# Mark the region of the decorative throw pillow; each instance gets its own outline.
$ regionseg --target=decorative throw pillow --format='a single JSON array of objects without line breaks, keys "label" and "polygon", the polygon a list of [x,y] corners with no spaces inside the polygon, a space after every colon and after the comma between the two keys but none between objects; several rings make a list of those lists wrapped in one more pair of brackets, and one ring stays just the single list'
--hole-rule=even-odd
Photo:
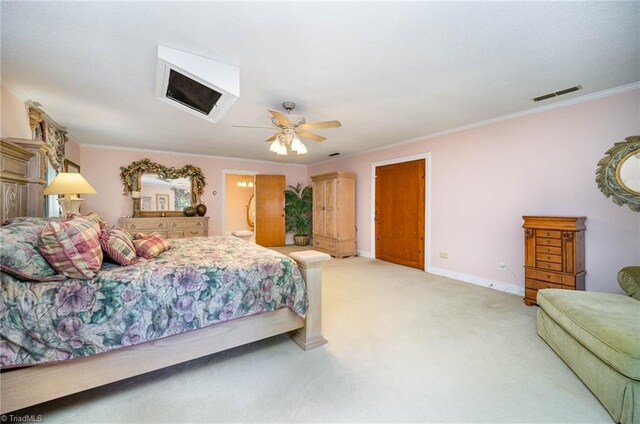
[{"label": "decorative throw pillow", "polygon": [[85,279],[92,279],[100,268],[102,264],[103,256],[99,238],[100,232],[100,225],[94,220],[83,217],[76,217],[64,222],[57,222],[53,221],[43,228],[40,234],[39,243],[40,251],[52,267],[60,273],[72,278]]},{"label": "decorative throw pillow", "polygon": [[127,266],[137,262],[136,248],[133,243],[130,235],[125,230],[115,227],[108,229],[102,229],[100,235],[100,243],[103,250],[109,258],[121,265]]},{"label": "decorative throw pillow", "polygon": [[618,274],[618,282],[620,286],[628,295],[637,300],[640,300],[640,266],[629,266],[621,269]]},{"label": "decorative throw pillow", "polygon": [[7,222],[0,229],[0,266],[3,271],[23,280],[36,281],[61,281],[68,278],[56,272],[38,250],[38,240],[41,230],[49,221],[39,218],[16,218]]},{"label": "decorative throw pillow", "polygon": [[140,233],[136,234],[136,238],[133,242],[136,248],[137,255],[147,259],[152,259],[161,253],[167,250],[171,247],[168,241],[161,235],[155,232],[148,235]]}]

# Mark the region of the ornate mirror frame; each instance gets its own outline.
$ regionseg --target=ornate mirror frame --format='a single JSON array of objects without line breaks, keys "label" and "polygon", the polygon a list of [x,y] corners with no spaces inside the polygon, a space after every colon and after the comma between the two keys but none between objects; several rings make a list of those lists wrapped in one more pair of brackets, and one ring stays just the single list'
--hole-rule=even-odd
[{"label": "ornate mirror frame", "polygon": [[629,136],[624,141],[615,143],[613,147],[608,150],[605,157],[598,162],[598,168],[596,172],[596,181],[599,188],[606,197],[610,197],[614,203],[621,206],[625,204],[633,211],[640,212],[640,195],[628,188],[621,182],[620,175],[620,169],[625,160],[636,154],[640,154],[640,136]]},{"label": "ornate mirror frame", "polygon": [[[120,179],[124,186],[123,195],[132,195],[133,198],[133,217],[142,217],[175,216],[184,216],[183,211],[140,211],[140,204],[141,178],[144,173],[156,174],[161,178],[171,179],[182,178],[190,178],[191,182],[191,206],[195,206],[200,202],[200,198],[204,192],[204,188],[206,184],[205,176],[200,168],[192,165],[186,165],[179,169],[168,167],[146,158],[139,161],[132,162],[128,167],[121,167]],[[133,196],[136,192],[138,196]]]}]

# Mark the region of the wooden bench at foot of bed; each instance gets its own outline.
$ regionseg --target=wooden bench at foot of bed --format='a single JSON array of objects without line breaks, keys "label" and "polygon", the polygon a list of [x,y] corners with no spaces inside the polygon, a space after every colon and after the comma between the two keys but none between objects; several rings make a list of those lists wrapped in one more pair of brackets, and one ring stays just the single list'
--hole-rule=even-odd
[{"label": "wooden bench at foot of bed", "polygon": [[119,349],[97,355],[59,363],[46,364],[6,371],[0,375],[1,406],[0,411],[3,414],[61,397],[170,366],[280,334],[295,331],[291,338],[303,349],[308,350],[322,345],[328,342],[322,337],[321,324],[322,265],[331,259],[329,255],[315,251],[303,251],[289,254],[297,263],[306,282],[309,304],[305,320],[287,308],[242,318],[131,347]]}]

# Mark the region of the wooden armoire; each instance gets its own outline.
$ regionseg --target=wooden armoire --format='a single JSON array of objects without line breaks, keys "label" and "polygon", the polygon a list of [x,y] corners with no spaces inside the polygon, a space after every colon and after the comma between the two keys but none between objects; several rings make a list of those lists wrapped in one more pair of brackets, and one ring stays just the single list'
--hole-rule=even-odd
[{"label": "wooden armoire", "polygon": [[355,198],[355,172],[333,172],[311,177],[313,186],[313,248],[325,252],[335,257],[355,256],[356,252]]},{"label": "wooden armoire", "polygon": [[586,217],[559,217],[537,216],[523,216],[525,232],[524,236],[525,252],[525,292],[524,303],[530,306],[536,303],[537,291],[541,289],[549,288],[575,290],[585,290],[585,223]]}]

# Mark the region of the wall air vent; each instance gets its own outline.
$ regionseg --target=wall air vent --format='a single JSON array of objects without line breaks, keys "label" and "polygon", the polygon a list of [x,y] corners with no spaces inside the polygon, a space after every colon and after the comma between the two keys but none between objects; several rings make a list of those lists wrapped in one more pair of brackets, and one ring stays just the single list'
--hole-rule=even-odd
[{"label": "wall air vent", "polygon": [[185,111],[212,122],[217,123],[239,97],[239,67],[222,62],[159,45],[156,84],[156,94],[159,99]]},{"label": "wall air vent", "polygon": [[566,94],[577,91],[583,88],[579,85],[561,90],[536,97],[530,100],[537,102],[560,96]]}]

